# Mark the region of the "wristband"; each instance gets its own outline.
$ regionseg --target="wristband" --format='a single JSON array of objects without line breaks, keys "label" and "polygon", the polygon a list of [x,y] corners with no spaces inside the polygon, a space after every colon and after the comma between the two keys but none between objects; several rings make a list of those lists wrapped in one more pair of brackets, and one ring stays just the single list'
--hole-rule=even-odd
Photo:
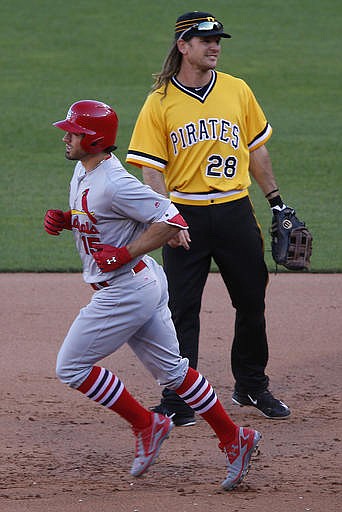
[{"label": "wristband", "polygon": [[276,206],[283,207],[284,204],[279,194],[278,195],[268,200],[270,207],[272,208]]},{"label": "wristband", "polygon": [[267,194],[266,193],[265,197],[267,200],[269,196],[276,192],[279,192],[279,188],[277,188],[271,191]]}]

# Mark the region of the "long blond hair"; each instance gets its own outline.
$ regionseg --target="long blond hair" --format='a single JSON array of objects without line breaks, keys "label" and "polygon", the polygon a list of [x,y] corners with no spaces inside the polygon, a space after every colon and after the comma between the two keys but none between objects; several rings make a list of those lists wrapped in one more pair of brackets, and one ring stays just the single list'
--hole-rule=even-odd
[{"label": "long blond hair", "polygon": [[163,86],[165,87],[164,91],[164,95],[166,95],[167,88],[172,77],[179,72],[182,60],[182,55],[177,46],[177,41],[174,41],[164,61],[161,71],[152,75],[155,81],[152,87],[151,92],[155,91]]}]

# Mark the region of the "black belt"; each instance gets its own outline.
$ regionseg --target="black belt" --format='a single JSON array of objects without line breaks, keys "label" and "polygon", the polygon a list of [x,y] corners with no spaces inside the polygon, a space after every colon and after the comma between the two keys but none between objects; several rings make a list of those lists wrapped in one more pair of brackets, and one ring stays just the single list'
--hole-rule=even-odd
[{"label": "black belt", "polygon": [[[106,281],[101,281],[103,282],[91,283],[90,282],[91,287],[95,290],[99,290],[106,287],[108,287],[111,285]],[[142,260],[141,260],[131,269],[134,274],[135,274],[139,272],[145,268],[146,266],[145,262]]]}]

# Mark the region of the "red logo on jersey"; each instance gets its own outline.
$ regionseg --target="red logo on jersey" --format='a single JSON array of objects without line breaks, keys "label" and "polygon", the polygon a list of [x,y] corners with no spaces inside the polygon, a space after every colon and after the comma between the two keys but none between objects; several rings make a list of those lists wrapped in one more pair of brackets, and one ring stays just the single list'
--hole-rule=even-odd
[{"label": "red logo on jersey", "polygon": [[156,208],[159,208],[160,204],[159,200],[158,202],[157,200],[154,205],[155,205]]},{"label": "red logo on jersey", "polygon": [[80,222],[79,218],[75,216],[72,225],[72,227],[76,229],[81,233],[91,234],[95,234],[99,233],[96,227],[90,224],[88,221],[84,223]]},{"label": "red logo on jersey", "polygon": [[97,222],[97,221],[93,214],[89,211],[87,201],[87,197],[89,190],[90,189],[87,189],[83,191],[82,198],[82,208],[92,223],[96,224]]}]

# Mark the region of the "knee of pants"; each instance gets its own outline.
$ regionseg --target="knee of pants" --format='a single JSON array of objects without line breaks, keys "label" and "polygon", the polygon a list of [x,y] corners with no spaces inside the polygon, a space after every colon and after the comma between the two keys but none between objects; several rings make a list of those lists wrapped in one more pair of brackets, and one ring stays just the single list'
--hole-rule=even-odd
[{"label": "knee of pants", "polygon": [[58,356],[56,366],[56,375],[61,382],[69,386],[69,387],[77,389],[87,377],[91,371],[91,367],[81,368],[76,367],[69,363],[63,362]]},{"label": "knee of pants", "polygon": [[168,371],[164,371],[159,377],[158,380],[159,384],[170,389],[174,390],[180,387],[183,382],[188,371],[189,366],[189,362],[187,358],[181,358],[178,365]]}]

